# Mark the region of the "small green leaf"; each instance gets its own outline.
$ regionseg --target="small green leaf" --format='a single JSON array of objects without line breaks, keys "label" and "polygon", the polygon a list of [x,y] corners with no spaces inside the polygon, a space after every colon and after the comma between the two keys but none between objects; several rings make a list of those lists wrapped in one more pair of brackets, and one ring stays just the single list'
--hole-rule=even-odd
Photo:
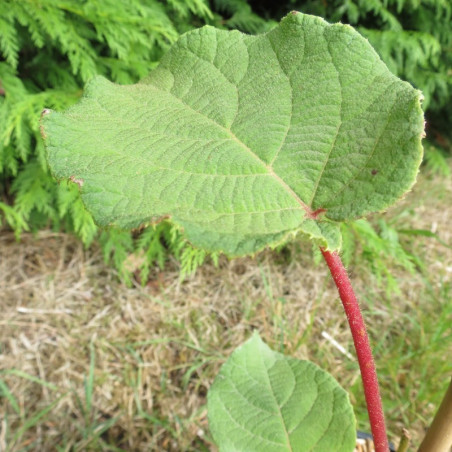
[{"label": "small green leaf", "polygon": [[347,393],[343,390],[332,376],[311,362],[298,360],[273,351],[263,343],[257,333],[234,352],[222,368],[208,394],[208,408],[209,426],[213,436],[220,448],[220,452],[349,452],[354,450],[356,439],[356,429],[353,411]]},{"label": "small green leaf", "polygon": [[422,156],[423,114],[420,105],[421,93],[391,74],[367,41],[350,26],[339,24],[331,25],[319,18],[293,12],[270,32],[256,36],[204,27],[182,35],[153,72],[143,82],[121,87],[98,76],[89,83],[80,102],[63,113],[45,111],[42,122],[50,168],[56,179],[70,179],[79,186],[84,202],[98,224],[132,228],[168,217],[183,228],[189,240],[196,246],[233,255],[253,253],[269,245],[274,246],[299,231],[330,250],[339,250],[341,241],[338,221],[353,219],[386,208],[404,194],[414,182]]}]

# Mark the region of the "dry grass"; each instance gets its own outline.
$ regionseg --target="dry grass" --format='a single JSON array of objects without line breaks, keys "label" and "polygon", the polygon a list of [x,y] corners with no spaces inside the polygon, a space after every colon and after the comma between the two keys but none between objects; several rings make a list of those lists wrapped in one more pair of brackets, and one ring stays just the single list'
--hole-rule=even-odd
[{"label": "dry grass", "polygon": [[[256,259],[221,260],[219,269],[207,264],[192,277],[180,282],[176,264],[169,265],[163,273],[156,270],[148,286],[128,288],[118,283],[115,272],[105,267],[97,249],[86,251],[69,235],[46,232],[24,236],[20,243],[15,242],[12,234],[4,232],[0,236],[0,295],[2,311],[0,318],[0,376],[5,397],[0,402],[0,451],[216,451],[208,432],[205,406],[207,390],[224,359],[257,328],[266,342],[276,349],[300,358],[311,359],[335,375],[344,386],[351,389],[359,417],[364,419],[358,369],[355,361],[338,350],[321,332],[326,332],[353,354],[352,344],[340,304],[326,268],[312,266],[308,253],[295,253],[287,261],[268,251]],[[416,246],[428,266],[432,296],[437,296],[439,305],[418,297],[425,294],[425,278],[400,272],[399,279],[402,295],[386,301],[383,289],[372,289],[372,276],[367,272],[355,283],[371,319],[369,330],[376,343],[377,365],[380,360],[388,374],[383,377],[383,398],[394,402],[388,413],[390,431],[394,434],[408,421],[417,441],[434,408],[427,396],[418,401],[419,378],[430,378],[426,369],[416,369],[416,365],[428,366],[429,356],[398,357],[406,343],[418,348],[418,326],[428,343],[432,334],[423,327],[423,315],[434,316],[445,302],[438,294],[452,279],[452,252],[432,239],[420,238]],[[424,180],[405,202],[405,208],[413,210],[407,220],[412,228],[436,229],[445,241],[452,243],[451,183],[441,191],[446,197],[431,197],[432,183]],[[409,396],[406,404],[400,407],[400,396]],[[355,267],[351,273],[357,279],[360,271]],[[431,384],[442,385],[439,375]],[[388,359],[387,346],[395,346]],[[443,371],[450,357],[443,357]],[[422,202],[426,190],[429,202]]]}]

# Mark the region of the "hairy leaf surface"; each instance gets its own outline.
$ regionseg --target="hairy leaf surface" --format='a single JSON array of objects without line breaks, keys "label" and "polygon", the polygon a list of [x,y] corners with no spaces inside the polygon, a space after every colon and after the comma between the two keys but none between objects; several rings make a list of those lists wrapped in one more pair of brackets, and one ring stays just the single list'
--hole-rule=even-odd
[{"label": "hairy leaf surface", "polygon": [[48,151],[48,161],[55,178],[73,180],[80,186],[85,204],[99,224],[132,228],[167,217],[183,228],[194,245],[235,255],[251,253],[284,240],[289,235],[300,231],[330,250],[340,249],[339,221],[352,219],[384,209],[403,195],[414,182],[422,154],[423,115],[420,105],[420,92],[391,74],[365,39],[350,27],[342,24],[331,25],[319,18],[292,12],[271,32],[256,36],[204,27],[181,36],[155,70],[143,81],[135,85],[119,86],[99,77],[90,82],[81,101],[63,113],[49,112],[43,116],[43,131]]},{"label": "hairy leaf surface", "polygon": [[235,452],[239,451],[256,452],[289,452],[298,451],[325,452],[349,452],[354,450],[356,439],[356,429],[352,406],[345,390],[341,388],[333,377],[311,362],[298,360],[273,351],[256,334],[234,352],[222,368],[208,394],[209,426],[215,440],[220,447],[220,452]]}]

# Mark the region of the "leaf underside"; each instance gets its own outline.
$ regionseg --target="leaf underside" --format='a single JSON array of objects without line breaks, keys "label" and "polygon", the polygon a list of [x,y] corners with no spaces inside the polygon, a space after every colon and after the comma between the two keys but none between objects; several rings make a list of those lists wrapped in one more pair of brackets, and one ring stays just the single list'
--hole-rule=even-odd
[{"label": "leaf underside", "polygon": [[63,113],[50,111],[43,115],[42,124],[50,168],[55,178],[72,180],[81,187],[82,199],[98,224],[131,228],[168,218],[183,228],[193,245],[233,255],[249,254],[281,241],[300,231],[332,251],[340,247],[339,222],[356,218],[386,208],[402,196],[414,183],[422,155],[423,116],[420,104],[421,93],[392,75],[365,39],[349,26],[338,24],[331,25],[319,18],[294,12],[285,17],[278,26],[266,34],[249,36],[236,31],[222,31],[208,26],[183,34],[152,73],[138,84],[120,87],[99,76],[90,82],[81,101]]},{"label": "leaf underside", "polygon": [[256,334],[234,352],[223,366],[208,394],[209,427],[216,442],[220,447],[220,452],[307,452],[349,452],[354,450],[356,439],[356,426],[352,408],[346,391],[342,389],[333,377],[311,362],[298,360],[273,351]]}]

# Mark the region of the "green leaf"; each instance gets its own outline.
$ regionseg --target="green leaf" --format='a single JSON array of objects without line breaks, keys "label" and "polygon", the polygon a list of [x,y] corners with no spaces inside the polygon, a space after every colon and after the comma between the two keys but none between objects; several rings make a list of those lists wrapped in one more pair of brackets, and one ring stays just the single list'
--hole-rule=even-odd
[{"label": "green leaf", "polygon": [[213,436],[220,448],[220,452],[275,452],[336,451],[345,452],[354,450],[356,435],[354,415],[347,393],[343,390],[332,376],[311,362],[298,360],[273,351],[263,343],[258,334],[255,335],[234,352],[223,366],[208,394],[208,406],[209,426]]},{"label": "green leaf", "polygon": [[292,12],[271,32],[256,36],[204,27],[181,36],[154,71],[143,82],[121,87],[98,76],[88,84],[83,99],[64,113],[46,111],[42,121],[51,172],[59,179],[71,179],[81,187],[82,199],[98,224],[132,228],[166,218],[183,227],[189,240],[196,246],[233,255],[252,253],[270,245],[276,245],[299,231],[330,250],[340,249],[339,221],[351,219],[386,208],[404,194],[414,182],[422,156],[423,115],[420,105],[421,93],[392,75],[365,39],[349,26],[340,24],[331,25],[319,18]]}]

